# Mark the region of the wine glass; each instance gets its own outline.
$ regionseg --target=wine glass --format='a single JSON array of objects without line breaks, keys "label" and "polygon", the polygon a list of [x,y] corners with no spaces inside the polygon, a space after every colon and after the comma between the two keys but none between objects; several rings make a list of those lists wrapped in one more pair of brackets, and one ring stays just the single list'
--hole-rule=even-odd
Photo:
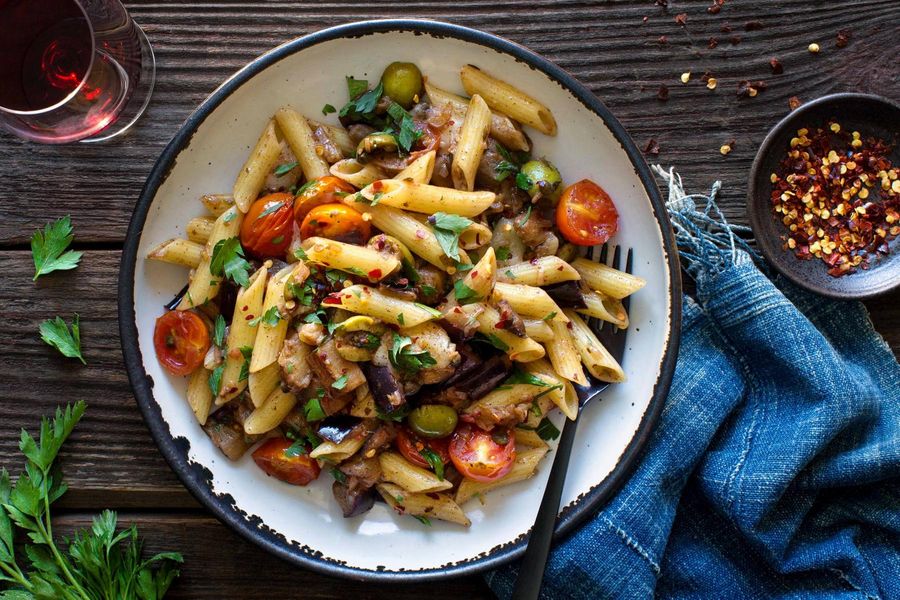
[{"label": "wine glass", "polygon": [[0,126],[22,138],[42,143],[93,142],[107,140],[126,131],[146,109],[155,82],[155,58],[145,34],[131,18],[119,0],[0,0]]}]

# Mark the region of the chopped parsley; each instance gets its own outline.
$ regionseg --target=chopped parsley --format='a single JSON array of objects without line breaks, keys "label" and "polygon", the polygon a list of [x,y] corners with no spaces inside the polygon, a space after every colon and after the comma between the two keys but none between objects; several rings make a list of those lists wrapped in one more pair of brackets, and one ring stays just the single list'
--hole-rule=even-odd
[{"label": "chopped parsley", "polygon": [[528,192],[532,186],[532,183],[529,177],[523,172],[519,171],[516,175],[515,183],[518,188],[524,191]]},{"label": "chopped parsley", "polygon": [[303,248],[298,247],[294,251],[294,255],[298,260],[305,261],[309,260],[308,256]]},{"label": "chopped parsley", "polygon": [[401,312],[402,313],[398,313],[397,318],[398,323],[402,326],[406,325],[405,324],[405,318],[403,313]]},{"label": "chopped parsley", "polygon": [[532,212],[533,206],[534,205],[529,204],[525,215],[522,220],[518,223],[518,227],[524,227],[530,218]]},{"label": "chopped parsley", "polygon": [[209,388],[214,396],[218,396],[221,386],[222,375],[225,367],[224,361],[214,369],[209,376],[208,383]]},{"label": "chopped parsley", "polygon": [[541,439],[546,440],[554,440],[558,438],[560,434],[560,430],[552,423],[548,417],[544,417],[536,428],[535,430]]},{"label": "chopped parsley", "polygon": [[411,373],[415,373],[423,369],[436,365],[437,363],[427,350],[422,350],[416,351],[412,349],[412,340],[408,337],[394,333],[392,346],[389,352],[389,358],[392,364],[399,369]]},{"label": "chopped parsley", "polygon": [[80,251],[66,250],[74,238],[70,215],[66,216],[50,224],[45,225],[43,232],[39,230],[34,233],[31,239],[31,249],[35,272],[33,280],[52,271],[73,269],[77,267],[83,253]]},{"label": "chopped parsley", "polygon": [[349,117],[354,120],[371,120],[376,106],[383,93],[383,85],[380,81],[376,88],[366,91],[368,86],[368,81],[364,80],[358,80],[348,77],[347,80],[349,94],[351,99],[339,112],[339,116],[344,117]]},{"label": "chopped parsley", "polygon": [[417,129],[411,115],[397,103],[393,103],[388,107],[387,112],[394,121],[399,129],[399,133],[395,137],[400,148],[406,152],[409,152],[415,142],[422,136],[422,132]]},{"label": "chopped parsley", "polygon": [[438,291],[432,286],[427,284],[423,284],[420,288],[423,295],[430,296],[435,295]]},{"label": "chopped parsley", "polygon": [[[276,212],[285,206],[285,202],[275,202],[264,209],[255,219],[258,220]],[[295,165],[298,163],[292,163]],[[276,173],[277,175],[277,168]]]},{"label": "chopped parsley", "polygon": [[226,322],[223,316],[220,313],[216,318],[214,325],[213,342],[218,348],[222,348],[225,342]]},{"label": "chopped parsley", "polygon": [[295,439],[291,445],[284,450],[284,457],[292,458],[304,455],[308,453],[305,442],[300,439]]},{"label": "chopped parsley", "polygon": [[430,466],[439,480],[444,480],[444,467],[443,462],[438,454],[429,448],[428,447],[424,447],[418,451],[422,457]]},{"label": "chopped parsley", "polygon": [[307,421],[311,422],[324,419],[326,415],[321,405],[321,399],[324,398],[325,392],[324,388],[318,388],[316,396],[309,399],[304,406],[304,414]]},{"label": "chopped parsley", "polygon": [[508,260],[511,256],[511,252],[509,248],[505,246],[495,248],[496,259],[501,261]]},{"label": "chopped parsley", "polygon": [[[286,174],[298,166],[299,166],[299,162],[295,161],[290,163],[284,163],[277,166],[274,171],[275,176],[281,177]],[[260,217],[265,215],[261,214]],[[283,204],[282,202],[278,204]]]},{"label": "chopped parsley", "polygon": [[499,350],[506,352],[505,351],[509,350],[509,345],[505,343],[502,339],[495,334],[492,333],[487,336],[488,340],[491,344],[493,346]]},{"label": "chopped parsley", "polygon": [[240,286],[245,287],[249,286],[249,273],[252,269],[251,265],[245,258],[243,249],[237,236],[221,240],[215,244],[209,268],[212,275],[217,276],[223,276],[231,279]]},{"label": "chopped parsley", "polygon": [[516,369],[503,383],[503,385],[525,384],[540,387],[550,387],[550,384],[531,373],[529,373],[520,369]]},{"label": "chopped parsley", "polygon": [[473,221],[467,218],[442,212],[438,212],[428,218],[428,222],[433,226],[435,235],[439,244],[446,255],[456,261],[460,261],[459,248],[459,235],[468,227],[473,224]]},{"label": "chopped parsley", "polygon": [[336,481],[341,484],[346,484],[347,480],[347,476],[341,471],[337,467],[333,467],[329,470],[331,474]]},{"label": "chopped parsley", "polygon": [[548,321],[552,320],[557,316],[557,312],[556,311],[552,311],[542,318],[543,321]]},{"label": "chopped parsley", "polygon": [[498,181],[502,181],[511,175],[519,174],[519,167],[508,160],[504,160],[495,165],[495,179]]},{"label": "chopped parsley", "polygon": [[338,390],[342,390],[345,388],[349,378],[349,374],[344,374],[332,383],[331,387]]},{"label": "chopped parsley", "polygon": [[292,282],[287,284],[287,287],[291,295],[301,304],[305,306],[311,306],[316,292],[315,284],[312,280],[308,279],[301,285]]},{"label": "chopped parsley", "polygon": [[411,515],[417,520],[424,525],[429,526],[433,525],[432,524],[429,518],[421,515]]},{"label": "chopped parsley", "polygon": [[49,319],[42,322],[39,327],[42,340],[49,345],[55,348],[66,357],[75,358],[79,359],[83,364],[86,364],[81,351],[80,338],[79,314],[75,313],[71,327],[71,331],[63,319],[58,316],[53,319]]},{"label": "chopped parsley", "polygon": [[251,327],[256,327],[261,321],[270,327],[275,327],[283,317],[281,315],[277,306],[271,306],[265,313],[250,320],[248,324]]},{"label": "chopped parsley", "polygon": [[337,110],[333,105],[329,104],[325,104],[322,109],[322,114],[325,115],[331,114],[336,112]]},{"label": "chopped parsley", "polygon": [[249,346],[243,346],[239,349],[244,359],[244,361],[241,366],[239,377],[238,381],[244,381],[248,379],[249,375],[250,361],[252,357],[252,348]]},{"label": "chopped parsley", "polygon": [[454,284],[454,295],[457,300],[464,303],[465,302],[477,299],[479,295],[477,292],[465,284],[463,280],[457,280]]}]

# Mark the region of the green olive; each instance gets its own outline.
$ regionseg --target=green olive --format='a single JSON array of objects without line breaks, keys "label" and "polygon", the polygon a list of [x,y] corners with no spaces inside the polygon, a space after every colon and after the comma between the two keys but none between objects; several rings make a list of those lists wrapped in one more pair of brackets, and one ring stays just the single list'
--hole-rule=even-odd
[{"label": "green olive", "polygon": [[449,436],[455,429],[458,419],[457,412],[451,406],[437,405],[423,405],[412,410],[408,416],[408,424],[413,431],[421,436],[429,438],[441,438]]},{"label": "green olive", "polygon": [[531,184],[527,192],[530,196],[534,197],[539,191],[543,197],[555,202],[558,198],[562,187],[562,180],[559,172],[549,161],[543,160],[532,160],[521,166],[521,173],[525,175]]},{"label": "green olive", "polygon": [[392,62],[384,71],[382,75],[383,90],[386,95],[405,108],[411,107],[421,91],[423,82],[421,72],[414,64],[406,62]]}]

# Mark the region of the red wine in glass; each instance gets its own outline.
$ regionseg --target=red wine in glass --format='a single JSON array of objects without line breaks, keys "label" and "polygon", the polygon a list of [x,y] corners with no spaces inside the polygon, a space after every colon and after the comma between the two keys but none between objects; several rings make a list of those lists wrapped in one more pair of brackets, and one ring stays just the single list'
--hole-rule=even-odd
[{"label": "red wine in glass", "polygon": [[108,139],[123,132],[134,123],[146,107],[153,87],[155,72],[154,58],[146,37],[118,0],[0,0],[0,124],[20,137],[44,143],[64,143],[78,140],[97,141]]}]

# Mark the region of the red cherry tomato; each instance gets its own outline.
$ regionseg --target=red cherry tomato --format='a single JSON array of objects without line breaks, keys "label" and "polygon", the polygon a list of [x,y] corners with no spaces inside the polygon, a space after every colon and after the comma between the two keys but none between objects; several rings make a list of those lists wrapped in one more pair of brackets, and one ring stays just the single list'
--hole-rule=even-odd
[{"label": "red cherry tomato", "polygon": [[588,246],[603,244],[617,231],[618,211],[608,195],[598,184],[586,179],[567,187],[563,192],[557,207],[556,215],[557,225],[564,237],[570,242],[577,245]]},{"label": "red cherry tomato", "polygon": [[292,239],[293,213],[293,197],[287,193],[273,193],[257,200],[253,203],[245,216],[240,233],[241,243],[245,250],[258,258],[275,257],[283,256]]},{"label": "red cherry tomato", "polygon": [[449,448],[450,458],[458,471],[464,476],[475,481],[488,482],[495,480],[507,474],[511,469],[516,456],[514,435],[511,430],[498,429],[488,432],[467,423],[462,423],[453,434]]},{"label": "red cherry tomato", "polygon": [[334,176],[325,176],[304,185],[296,197],[294,203],[294,218],[298,224],[302,223],[307,214],[315,207],[325,204],[341,203],[341,194],[353,194],[356,190],[352,185]]},{"label": "red cherry tomato", "polygon": [[291,449],[294,443],[290,439],[282,437],[269,439],[253,452],[252,457],[255,463],[270,476],[293,485],[306,485],[317,478],[320,472],[320,468],[316,460],[310,457],[308,453],[308,448],[298,449]]},{"label": "red cherry tomato", "polygon": [[305,239],[316,236],[362,244],[371,236],[371,225],[365,221],[359,212],[343,204],[334,203],[317,206],[308,212],[303,221],[300,228],[301,238]]},{"label": "red cherry tomato", "polygon": [[204,320],[194,312],[173,310],[166,313],[156,320],[154,335],[154,344],[158,360],[162,366],[175,375],[187,375],[191,373],[202,364],[210,345],[209,330]]},{"label": "red cherry tomato", "polygon": [[427,469],[431,468],[430,464],[425,460],[420,451],[426,448],[430,449],[438,455],[444,464],[448,463],[450,459],[448,448],[449,444],[449,438],[435,439],[428,439],[422,438],[406,427],[400,427],[395,441],[398,449],[403,456],[411,463],[417,466]]}]

